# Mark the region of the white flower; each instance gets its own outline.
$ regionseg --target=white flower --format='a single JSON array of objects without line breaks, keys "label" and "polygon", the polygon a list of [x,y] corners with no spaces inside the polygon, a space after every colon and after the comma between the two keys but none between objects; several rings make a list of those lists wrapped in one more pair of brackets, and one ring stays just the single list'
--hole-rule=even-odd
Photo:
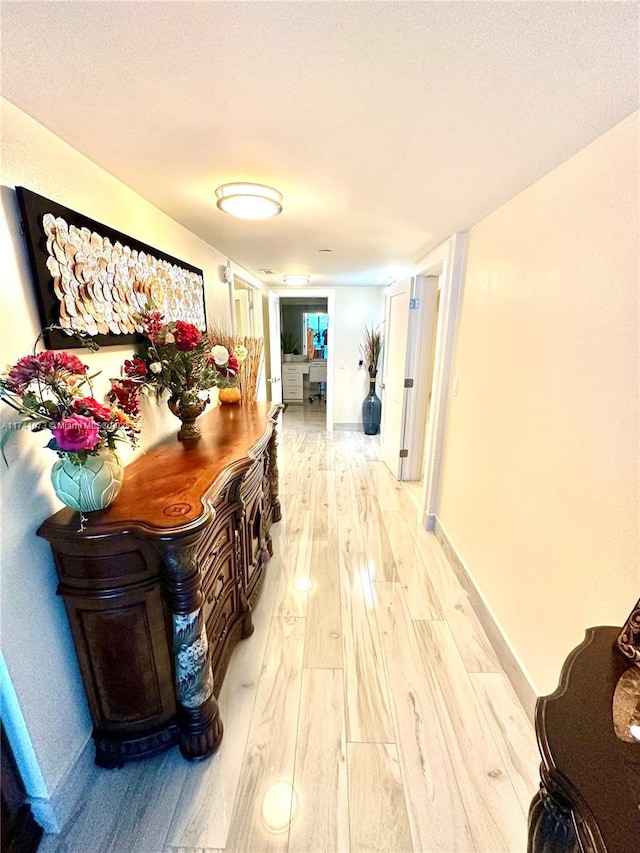
[{"label": "white flower", "polygon": [[168,332],[165,336],[164,342],[167,344],[171,344],[175,343],[175,337],[172,332]]},{"label": "white flower", "polygon": [[150,371],[155,374],[159,374],[162,370],[162,364],[159,362],[154,362],[149,365],[149,367]]},{"label": "white flower", "polygon": [[225,366],[228,362],[229,358],[229,354],[227,350],[224,346],[220,345],[215,345],[211,351],[215,364],[219,366]]},{"label": "white flower", "polygon": [[237,359],[240,364],[246,359],[248,354],[248,350],[244,345],[238,344],[235,348],[234,352]]}]

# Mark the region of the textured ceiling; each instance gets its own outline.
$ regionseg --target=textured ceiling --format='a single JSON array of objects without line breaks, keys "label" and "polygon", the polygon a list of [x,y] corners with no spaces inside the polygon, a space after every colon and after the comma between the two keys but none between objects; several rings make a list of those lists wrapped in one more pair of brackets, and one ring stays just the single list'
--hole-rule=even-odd
[{"label": "textured ceiling", "polygon": [[[638,3],[578,2],[6,2],[2,2],[2,89],[5,97],[206,241],[268,283],[280,285],[284,272],[309,272],[313,285],[384,284],[456,230],[466,229],[638,108],[639,68]],[[221,183],[242,178],[277,186],[284,194],[284,213],[270,221],[237,221],[216,209],[213,191]]]}]

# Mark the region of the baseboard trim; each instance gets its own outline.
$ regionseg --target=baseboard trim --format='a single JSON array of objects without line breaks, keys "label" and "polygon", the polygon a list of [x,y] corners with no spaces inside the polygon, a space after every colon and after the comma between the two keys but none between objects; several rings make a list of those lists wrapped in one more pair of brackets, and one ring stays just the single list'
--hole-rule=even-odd
[{"label": "baseboard trim", "polygon": [[537,696],[526,674],[523,670],[509,643],[488,607],[437,516],[429,516],[428,522],[432,522],[432,529],[458,579],[469,597],[469,601],[521,704],[533,724],[535,721],[535,707]]},{"label": "baseboard trim", "polygon": [[362,432],[363,427],[361,422],[353,423],[343,422],[345,423],[334,423],[333,426],[334,431],[343,431],[358,432]]},{"label": "baseboard trim", "polygon": [[[95,751],[93,738],[89,738],[72,767],[47,802],[39,802],[30,797],[30,802],[35,816],[44,828],[47,834],[59,834],[68,822],[82,797],[82,793],[88,788],[92,777],[96,771],[94,760]],[[41,818],[46,819],[46,824],[41,822]]]}]

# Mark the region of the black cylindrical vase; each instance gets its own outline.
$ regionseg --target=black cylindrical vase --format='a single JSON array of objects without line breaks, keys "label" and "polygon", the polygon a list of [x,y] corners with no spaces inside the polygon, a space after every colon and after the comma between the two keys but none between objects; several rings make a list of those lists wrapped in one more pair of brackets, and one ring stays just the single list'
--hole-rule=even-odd
[{"label": "black cylindrical vase", "polygon": [[375,392],[376,379],[373,375],[369,381],[369,392],[363,401],[362,406],[362,417],[364,433],[368,435],[375,435],[379,432],[381,419],[381,402]]}]

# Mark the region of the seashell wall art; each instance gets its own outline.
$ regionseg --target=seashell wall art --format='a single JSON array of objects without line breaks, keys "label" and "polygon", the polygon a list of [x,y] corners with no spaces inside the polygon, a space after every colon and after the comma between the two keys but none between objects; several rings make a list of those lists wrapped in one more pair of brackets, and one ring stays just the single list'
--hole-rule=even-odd
[{"label": "seashell wall art", "polygon": [[129,344],[136,341],[141,330],[135,316],[152,303],[170,320],[182,320],[193,324],[202,331],[206,331],[203,272],[198,269],[22,187],[17,187],[17,193],[25,235],[35,279],[40,317],[43,328],[55,323],[63,329],[45,332],[45,344],[52,349],[71,348],[70,335],[77,332],[90,336],[101,346]]}]

